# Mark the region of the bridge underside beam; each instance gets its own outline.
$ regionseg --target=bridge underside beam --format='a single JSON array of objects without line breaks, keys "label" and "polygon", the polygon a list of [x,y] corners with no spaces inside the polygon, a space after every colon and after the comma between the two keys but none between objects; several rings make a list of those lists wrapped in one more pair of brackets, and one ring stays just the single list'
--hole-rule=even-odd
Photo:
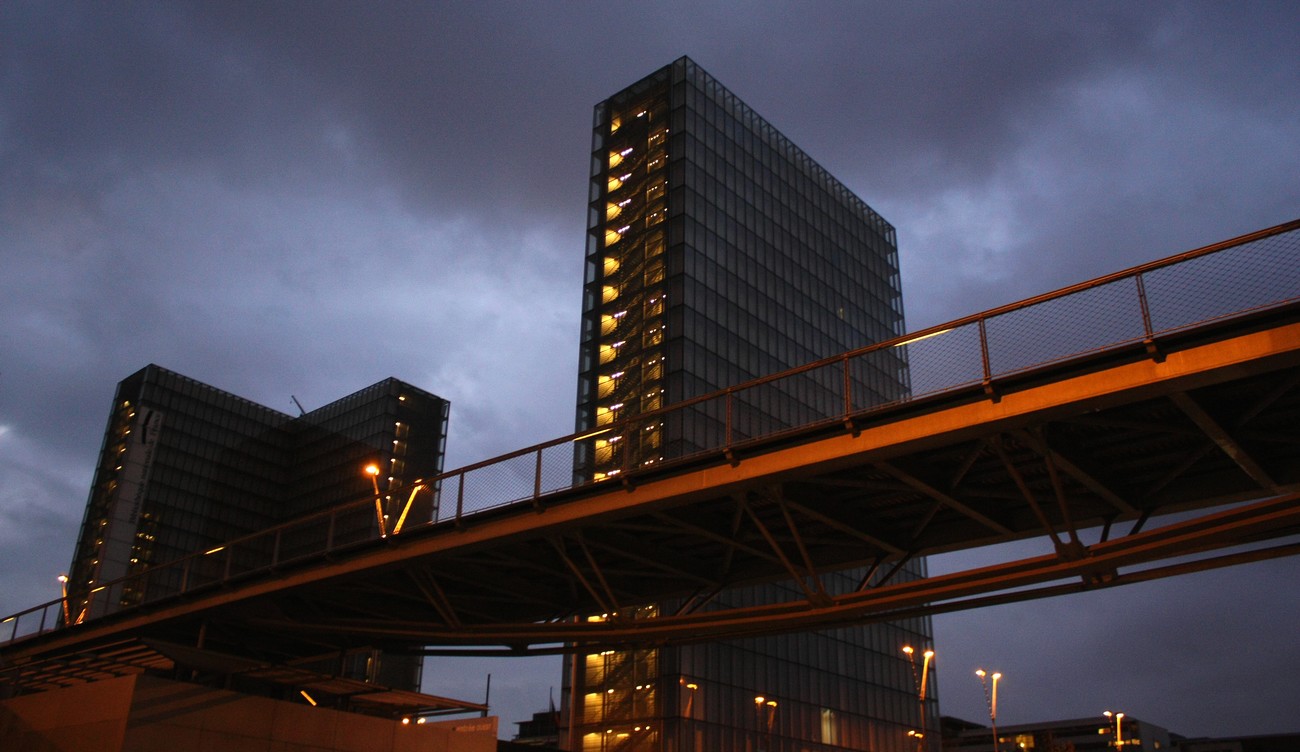
[{"label": "bridge underside beam", "polygon": [[[816,599],[643,619],[478,625],[453,630],[432,622],[395,622],[387,619],[339,620],[311,624],[258,618],[252,623],[259,628],[315,635],[366,633],[379,640],[436,645],[508,645],[511,652],[554,652],[553,645],[563,642],[581,650],[696,642],[850,626],[1118,586],[1300,553],[1300,494],[1289,495],[1083,547],[1083,554],[1073,560],[1050,554],[981,568]],[[1224,554],[1221,550],[1250,545],[1250,549]]]}]

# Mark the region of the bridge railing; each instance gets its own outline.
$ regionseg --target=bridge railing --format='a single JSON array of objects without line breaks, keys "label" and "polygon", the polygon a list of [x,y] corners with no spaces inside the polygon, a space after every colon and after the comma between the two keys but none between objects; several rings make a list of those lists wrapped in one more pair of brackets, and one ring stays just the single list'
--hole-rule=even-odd
[{"label": "bridge railing", "polygon": [[[866,413],[918,399],[981,385],[993,392],[999,379],[1096,353],[1143,343],[1157,353],[1161,336],[1300,301],[1300,219],[866,347],[649,412],[450,471],[427,483],[440,494],[434,517],[390,533],[373,496],[343,504],[97,587],[85,612],[74,613],[62,599],[31,608],[0,621],[0,646],[104,614],[193,593],[385,538],[392,540],[418,526],[453,524],[515,503],[541,503],[547,495],[581,486],[620,483],[641,472],[708,453],[726,452],[781,434],[854,419]],[[581,444],[600,441],[613,452],[625,445],[623,466],[599,480],[578,477]],[[651,447],[655,452],[633,452],[632,446]],[[389,491],[399,499],[411,489]]]}]

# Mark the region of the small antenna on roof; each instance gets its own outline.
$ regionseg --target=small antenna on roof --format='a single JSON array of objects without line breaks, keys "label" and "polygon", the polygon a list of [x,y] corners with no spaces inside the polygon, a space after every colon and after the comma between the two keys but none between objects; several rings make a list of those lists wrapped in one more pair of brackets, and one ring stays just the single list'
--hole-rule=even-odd
[{"label": "small antenna on roof", "polygon": [[306,411],[305,410],[295,395],[291,395],[291,399],[294,404],[298,409],[301,415],[305,415]]}]

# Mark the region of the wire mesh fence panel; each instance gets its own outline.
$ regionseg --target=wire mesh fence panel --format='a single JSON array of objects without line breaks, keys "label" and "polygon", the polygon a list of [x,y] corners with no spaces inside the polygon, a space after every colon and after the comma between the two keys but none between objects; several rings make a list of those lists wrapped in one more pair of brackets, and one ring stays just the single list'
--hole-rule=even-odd
[{"label": "wire mesh fence panel", "polygon": [[574,484],[574,470],[577,459],[577,444],[572,440],[539,449],[541,454],[540,467],[540,489],[543,494],[550,493],[571,488]]},{"label": "wire mesh fence panel", "polygon": [[529,453],[503,459],[486,466],[467,471],[463,478],[463,514],[470,514],[474,512],[532,498],[534,494],[536,467],[535,454]]},{"label": "wire mesh fence panel", "polygon": [[[227,553],[228,557],[227,572],[228,577],[236,577],[265,570],[271,566],[276,537],[273,531],[233,542],[228,545]],[[323,546],[323,541],[318,542]]]},{"label": "wire mesh fence panel", "polygon": [[1294,231],[1184,261],[1146,273],[1144,279],[1154,333],[1167,333],[1229,316],[1300,299],[1300,231]]},{"label": "wire mesh fence panel", "polygon": [[183,568],[172,563],[161,566],[149,568],[130,578],[124,584],[123,591],[129,594],[134,593],[135,597],[131,605],[154,602],[183,593],[186,585]]},{"label": "wire mesh fence panel", "polygon": [[663,415],[663,458],[667,460],[683,459],[701,453],[724,448],[727,443],[727,410],[728,394],[717,394],[702,401],[683,405]]},{"label": "wire mesh fence panel", "polygon": [[762,438],[796,428],[842,417],[845,408],[843,362],[836,361],[807,371],[803,371],[734,391],[731,400],[730,419],[731,443]]},{"label": "wire mesh fence panel", "polygon": [[1137,283],[1130,277],[1047,300],[987,319],[986,324],[990,370],[995,378],[1128,342],[1141,341],[1145,334]]},{"label": "wire mesh fence panel", "polygon": [[[983,378],[983,361],[978,323],[972,323],[939,332],[890,349],[901,353],[898,357],[905,371],[902,382],[907,392],[906,397],[914,399],[981,382]],[[864,408],[873,406],[864,402],[859,406]]]},{"label": "wire mesh fence panel", "polygon": [[0,636],[6,641],[12,641],[39,634],[54,628],[60,623],[62,603],[52,603],[25,611],[7,618],[0,627]]},{"label": "wire mesh fence panel", "polygon": [[330,516],[322,516],[299,521],[280,530],[279,540],[276,545],[275,558],[277,562],[288,562],[316,555],[328,550],[335,544],[335,537],[332,533],[332,520]]},{"label": "wire mesh fence panel", "polygon": [[225,570],[224,557],[220,556],[219,550],[188,558],[182,567],[182,590],[186,592],[218,584],[222,581]]},{"label": "wire mesh fence panel", "polygon": [[[100,585],[91,590],[87,595],[85,604],[73,618],[83,620],[96,618],[119,608],[122,601],[123,589],[123,582],[119,580]],[[182,571],[182,583],[184,582],[183,568],[178,566]]]}]

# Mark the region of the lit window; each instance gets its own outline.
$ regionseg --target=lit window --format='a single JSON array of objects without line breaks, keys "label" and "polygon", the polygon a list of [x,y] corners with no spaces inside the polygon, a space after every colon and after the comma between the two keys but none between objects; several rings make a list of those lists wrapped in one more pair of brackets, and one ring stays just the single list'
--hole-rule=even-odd
[{"label": "lit window", "polygon": [[621,230],[607,229],[605,235],[605,244],[607,247],[616,244],[622,237]]},{"label": "lit window", "polygon": [[608,276],[616,272],[620,266],[620,262],[617,256],[609,256],[604,259],[604,274]]},{"label": "lit window", "polygon": [[612,168],[620,164],[633,150],[631,147],[620,151],[611,152],[609,156],[609,167]]},{"label": "lit window", "polygon": [[604,303],[608,303],[616,299],[619,293],[615,286],[605,285],[602,289],[602,300]]},{"label": "lit window", "polygon": [[608,191],[613,192],[622,186],[627,179],[631,177],[630,173],[615,177],[611,176],[608,182]]},{"label": "lit window", "polygon": [[658,181],[650,186],[646,192],[646,196],[647,200],[654,200],[662,198],[665,194],[666,190],[666,181]]}]

